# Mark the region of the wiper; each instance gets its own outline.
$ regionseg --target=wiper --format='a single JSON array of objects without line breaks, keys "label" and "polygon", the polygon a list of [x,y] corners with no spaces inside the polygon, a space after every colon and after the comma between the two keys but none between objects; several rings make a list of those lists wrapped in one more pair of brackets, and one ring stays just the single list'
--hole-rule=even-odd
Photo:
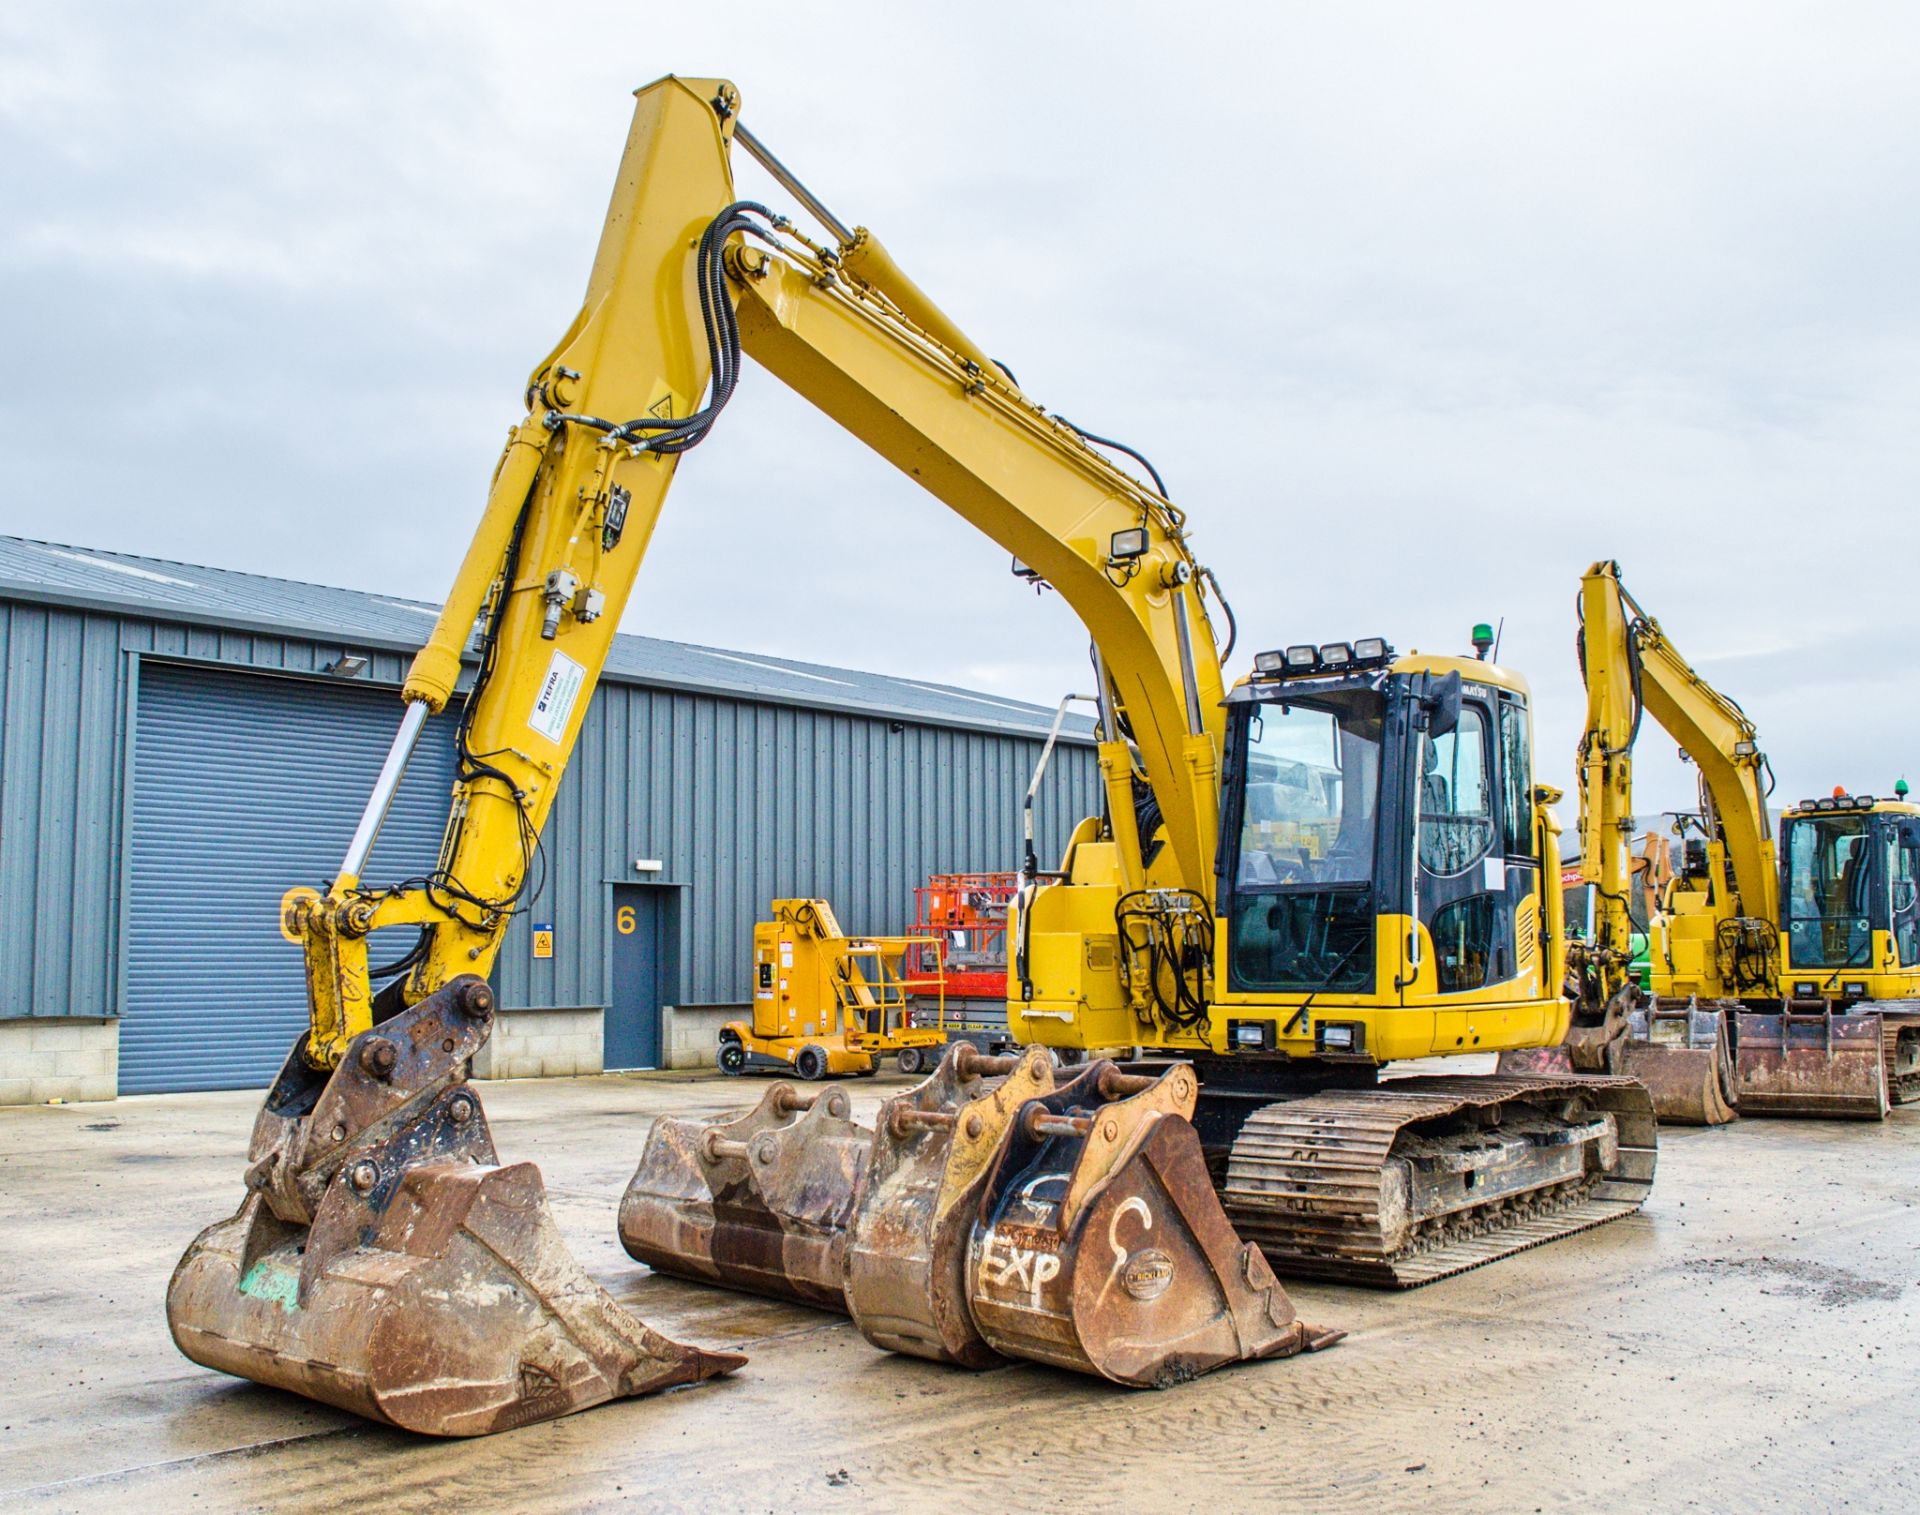
[{"label": "wiper", "polygon": [[1318,994],[1329,988],[1362,946],[1370,945],[1370,937],[1363,936],[1354,942],[1313,989],[1308,992],[1307,996],[1282,1028],[1282,1034],[1289,1034],[1306,1014]]}]

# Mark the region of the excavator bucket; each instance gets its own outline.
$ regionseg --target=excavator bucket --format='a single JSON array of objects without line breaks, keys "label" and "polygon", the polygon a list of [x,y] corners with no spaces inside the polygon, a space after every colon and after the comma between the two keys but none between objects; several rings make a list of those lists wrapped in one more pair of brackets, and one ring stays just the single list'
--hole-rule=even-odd
[{"label": "excavator bucket", "polygon": [[847,1252],[847,1307],[858,1329],[876,1347],[971,1368],[990,1367],[1003,1361],[975,1325],[968,1303],[967,1257],[996,1155],[1025,1102],[1055,1088],[1052,1060],[1037,1048],[1017,1057],[988,1057],[963,1042],[951,1048],[927,1081],[885,1103],[880,1112],[866,1184],[853,1213]]},{"label": "excavator bucket", "polygon": [[1865,1013],[1836,1013],[1826,1005],[1816,1010],[1796,1011],[1789,1004],[1777,1013],[1741,1013],[1737,1018],[1736,1089],[1742,1114],[1880,1120],[1889,1112],[1889,1095],[1881,1016]]},{"label": "excavator bucket", "polygon": [[771,1087],[755,1109],[722,1122],[656,1120],[620,1209],[620,1236],[630,1255],[664,1273],[852,1313],[879,1345],[976,1367],[1000,1360],[981,1341],[966,1314],[964,1264],[980,1186],[1013,1112],[1032,1093],[1053,1088],[1053,1068],[1046,1055],[992,1058],[961,1042],[952,1047],[930,1077],[883,1108],[880,1133],[851,1121],[847,1092],[782,1082]]},{"label": "excavator bucket", "polygon": [[1137,1387],[1167,1387],[1237,1361],[1285,1356],[1330,1345],[1344,1334],[1305,1326],[1259,1250],[1236,1234],[1214,1190],[1191,1117],[1198,1088],[1191,1068],[1177,1066],[1156,1077],[1127,1075],[1100,1061],[1070,1082],[1024,1103],[996,1155],[983,1222],[974,1231],[967,1261],[971,1316],[988,1346],[1007,1356],[1046,1362]]},{"label": "excavator bucket", "polygon": [[605,1401],[715,1377],[741,1366],[744,1357],[676,1344],[636,1320],[590,1279],[571,1256],[548,1210],[539,1172],[532,1164],[500,1165],[466,1069],[491,1028],[492,996],[483,980],[467,976],[360,1035],[331,1075],[308,1068],[297,1043],[255,1124],[244,1201],[235,1216],[209,1227],[187,1249],[168,1286],[168,1321],[179,1350],[201,1365],[302,1394],[414,1432],[448,1437],[485,1434],[573,1412]]},{"label": "excavator bucket", "polygon": [[711,1123],[662,1118],[653,1123],[636,1172],[622,1199],[617,1226],[628,1254],[660,1272],[845,1311],[844,1270],[846,1236],[855,1197],[865,1177],[873,1132],[850,1120],[851,1102],[845,1089],[774,1083],[754,1110],[729,1122]]},{"label": "excavator bucket", "polygon": [[1618,1071],[1636,1079],[1648,1088],[1658,1120],[1663,1124],[1720,1125],[1737,1119],[1733,1062],[1725,1008],[1690,1002],[1684,1006],[1655,1003],[1649,1008],[1637,1008],[1629,1014],[1627,1036],[1621,1046]]}]

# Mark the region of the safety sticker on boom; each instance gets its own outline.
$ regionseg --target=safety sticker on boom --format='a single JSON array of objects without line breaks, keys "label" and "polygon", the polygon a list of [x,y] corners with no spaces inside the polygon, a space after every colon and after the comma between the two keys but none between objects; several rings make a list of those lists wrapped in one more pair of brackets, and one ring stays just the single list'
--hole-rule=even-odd
[{"label": "safety sticker on boom", "polygon": [[583,666],[557,649],[552,655],[548,669],[542,681],[528,721],[530,728],[557,745],[561,743],[572,712],[586,681],[586,670]]}]

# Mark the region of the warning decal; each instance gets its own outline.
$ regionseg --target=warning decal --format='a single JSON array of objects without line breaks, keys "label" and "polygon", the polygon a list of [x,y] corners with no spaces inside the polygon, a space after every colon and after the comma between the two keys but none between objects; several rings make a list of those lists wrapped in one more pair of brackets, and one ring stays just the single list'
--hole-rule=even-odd
[{"label": "warning decal", "polygon": [[583,666],[557,649],[553,654],[528,719],[528,726],[557,745],[561,743],[572,712],[586,681],[586,671]]}]

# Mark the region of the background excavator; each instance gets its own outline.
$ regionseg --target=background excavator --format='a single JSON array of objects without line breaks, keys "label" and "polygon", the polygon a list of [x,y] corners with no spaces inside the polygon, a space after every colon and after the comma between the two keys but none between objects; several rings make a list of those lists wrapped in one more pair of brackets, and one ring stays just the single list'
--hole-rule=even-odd
[{"label": "background excavator", "polygon": [[[1113,465],[1094,438],[1037,405],[902,274],[875,238],[836,219],[740,124],[736,91],[724,81],[669,78],[643,89],[581,313],[533,375],[464,563],[404,686],[401,728],[334,882],[287,895],[283,922],[305,951],[311,1018],[256,1122],[242,1208],[192,1243],[168,1291],[174,1339],[195,1360],[428,1432],[480,1433],[731,1370],[741,1358],[670,1343],[623,1312],[564,1252],[531,1165],[498,1165],[467,1072],[494,1014],[486,975],[511,916],[538,886],[541,831],[679,457],[707,436],[751,356],[1007,550],[1074,608],[1095,642],[1105,813],[1081,822],[1057,871],[1029,861],[1014,920],[1009,1022],[1032,1051],[996,1060],[956,1046],[925,1083],[887,1102],[873,1131],[851,1127],[841,1091],[779,1085],[733,1130],[658,1122],[622,1210],[622,1233],[662,1267],[841,1301],[876,1345],[967,1364],[1026,1356],[1141,1385],[1174,1382],[1227,1361],[1292,1354],[1333,1339],[1299,1322],[1269,1266],[1405,1286],[1628,1213],[1652,1182],[1654,1117],[1644,1088],[1625,1077],[1480,1077],[1375,1084],[1383,1061],[1554,1044],[1567,1029],[1552,796],[1533,784],[1527,686],[1513,673],[1471,658],[1398,656],[1380,639],[1276,648],[1229,692],[1208,600],[1232,623],[1213,576],[1193,557],[1180,508]],[[480,658],[458,722],[459,775],[440,863],[428,877],[375,886],[360,871],[427,716],[448,703],[476,632]],[[732,191],[729,146],[747,149],[826,231],[824,243]],[[1061,1083],[1042,1047],[1153,1054],[1130,1071],[1098,1056]],[[818,1162],[806,1215],[781,1214],[776,1176]],[[420,932],[402,960],[371,969],[367,935],[395,925]]]},{"label": "background excavator", "polygon": [[[1804,802],[1781,817],[1778,856],[1767,811],[1772,777],[1756,728],[1736,703],[1701,678],[1625,588],[1616,562],[1590,566],[1581,582],[1579,655],[1588,694],[1587,726],[1579,748],[1582,871],[1596,892],[1594,939],[1574,951],[1578,1009],[1559,1065],[1629,1072],[1650,1086],[1662,1120],[1717,1125],[1740,1113],[1881,1118],[1893,1099],[1920,1097],[1920,811],[1906,801],[1844,795]],[[1629,849],[1633,831],[1632,750],[1645,714],[1651,714],[1700,773],[1700,814],[1649,924],[1650,996],[1639,993],[1630,976]],[[1551,1067],[1556,1056],[1519,1053],[1503,1057],[1503,1067]]]}]

